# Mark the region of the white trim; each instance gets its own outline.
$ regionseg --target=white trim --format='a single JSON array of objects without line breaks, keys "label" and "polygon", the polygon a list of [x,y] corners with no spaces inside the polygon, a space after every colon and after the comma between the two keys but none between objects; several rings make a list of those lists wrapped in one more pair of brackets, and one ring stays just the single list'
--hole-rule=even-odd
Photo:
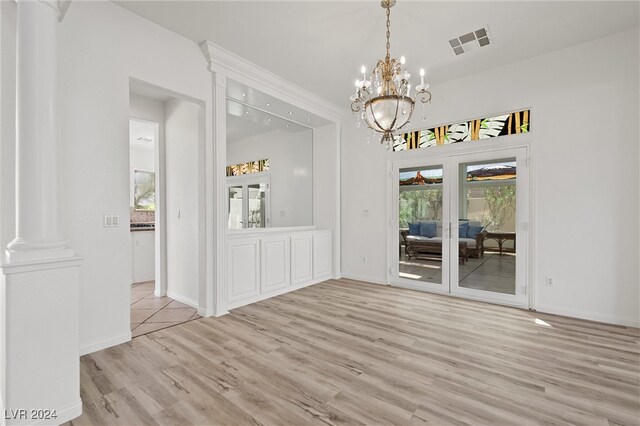
[{"label": "white trim", "polygon": [[[66,405],[56,410],[57,417],[53,419],[53,423],[58,424],[63,424],[78,417],[82,414],[82,409],[83,407],[81,398],[78,399],[72,403]],[[34,425],[48,425],[52,424],[52,420],[43,419],[31,424]]]},{"label": "white trim", "polygon": [[342,182],[341,163],[342,127],[341,123],[336,123],[336,133],[335,137],[336,147],[335,165],[336,169],[336,184],[335,188],[336,194],[336,210],[335,225],[333,243],[333,278],[337,279],[341,277],[341,235],[342,231],[341,222],[341,213],[342,205],[341,188]]},{"label": "white trim", "polygon": [[530,145],[533,139],[533,132],[500,136],[471,142],[466,142],[400,151],[389,153],[389,160],[393,161],[426,158],[450,156],[504,149]]},{"label": "white trim", "polygon": [[536,310],[538,312],[562,316],[599,322],[610,324],[620,325],[629,327],[640,328],[640,319],[636,317],[628,317],[611,314],[602,313],[586,310],[569,308],[543,304],[538,306]]},{"label": "white trim", "polygon": [[312,231],[331,230],[323,227],[317,227],[312,225],[310,226],[279,227],[271,228],[248,228],[241,230],[228,230],[227,235],[227,240],[234,238],[243,238],[257,236],[257,237],[273,234],[288,233],[307,232]]},{"label": "white trim", "polygon": [[214,272],[212,282],[208,283],[213,291],[213,306],[214,316],[222,315],[227,312],[225,305],[227,297],[226,272],[226,238],[228,230],[226,204],[226,165],[227,161],[226,146],[226,103],[227,77],[225,73],[219,70],[213,75],[213,126],[214,130],[213,139],[213,162],[212,166],[213,178],[213,224],[212,222],[214,251],[212,253],[213,268]]},{"label": "white trim", "polygon": [[346,110],[284,79],[209,41],[204,41],[200,46],[209,63],[209,71],[216,73],[221,72],[239,82],[255,88],[267,94],[333,122],[340,122]]},{"label": "white trim", "polygon": [[226,309],[231,310],[251,304],[277,296],[296,291],[312,285],[314,285],[326,281],[332,277],[328,276],[308,281],[302,284],[293,285],[286,287],[267,293],[257,295],[248,299],[230,303],[229,302]]},{"label": "white trim", "polygon": [[79,256],[72,256],[74,257],[62,258],[55,258],[43,260],[15,263],[7,263],[0,266],[0,273],[7,275],[40,271],[54,269],[62,268],[79,267],[84,259]]},{"label": "white trim", "polygon": [[85,345],[81,346],[79,352],[80,356],[92,353],[101,350],[124,343],[129,341],[133,338],[130,330],[125,333],[118,335],[98,340]]},{"label": "white trim", "polygon": [[167,297],[168,297],[175,300],[179,302],[190,306],[194,308],[199,309],[198,302],[195,300],[181,295],[177,293],[171,291],[167,291]]},{"label": "white trim", "polygon": [[[211,309],[199,308],[201,307],[197,308],[197,314],[203,317],[210,317],[214,316],[214,312],[213,309]],[[226,314],[229,312],[227,311],[226,311],[221,314],[216,316],[221,316]]]}]

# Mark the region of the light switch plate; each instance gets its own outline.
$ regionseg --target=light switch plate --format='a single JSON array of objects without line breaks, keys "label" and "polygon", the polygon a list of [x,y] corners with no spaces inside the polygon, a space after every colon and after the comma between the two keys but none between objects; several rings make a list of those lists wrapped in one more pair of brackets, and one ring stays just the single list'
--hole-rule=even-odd
[{"label": "light switch plate", "polygon": [[119,227],[119,215],[107,214],[103,216],[103,223],[105,228],[110,228]]}]

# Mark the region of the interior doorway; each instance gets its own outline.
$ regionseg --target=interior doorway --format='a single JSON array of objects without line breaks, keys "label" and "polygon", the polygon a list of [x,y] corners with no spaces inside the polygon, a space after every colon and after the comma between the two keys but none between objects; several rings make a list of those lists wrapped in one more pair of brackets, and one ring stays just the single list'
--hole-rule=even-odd
[{"label": "interior doorway", "polygon": [[198,309],[206,303],[206,294],[202,292],[204,277],[204,213],[205,206],[204,181],[204,130],[205,124],[203,108],[200,102],[132,79],[130,87],[129,151],[130,167],[130,215],[132,267],[130,311],[131,332],[134,337],[199,318]]},{"label": "interior doorway", "polygon": [[393,162],[393,222],[395,226],[390,250],[391,268],[391,284],[422,290],[449,294],[528,308],[527,286],[528,274],[528,182],[527,147],[483,152]]}]

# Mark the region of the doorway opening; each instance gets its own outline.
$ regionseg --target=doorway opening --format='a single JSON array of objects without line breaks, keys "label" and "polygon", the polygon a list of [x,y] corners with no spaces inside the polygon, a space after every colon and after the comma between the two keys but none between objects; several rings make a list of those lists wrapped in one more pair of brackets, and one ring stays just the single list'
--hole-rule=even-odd
[{"label": "doorway opening", "polygon": [[130,88],[129,150],[130,166],[130,215],[132,276],[130,318],[132,336],[135,337],[199,318],[201,281],[205,278],[202,273],[204,236],[200,230],[203,225],[204,209],[204,115],[202,106],[196,102],[179,98],[158,88],[132,80]]}]

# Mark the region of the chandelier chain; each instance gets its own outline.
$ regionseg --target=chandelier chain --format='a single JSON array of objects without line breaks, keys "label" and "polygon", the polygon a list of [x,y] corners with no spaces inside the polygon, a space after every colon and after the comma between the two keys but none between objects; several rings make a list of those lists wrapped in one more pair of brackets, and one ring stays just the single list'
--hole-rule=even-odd
[{"label": "chandelier chain", "polygon": [[390,8],[386,8],[386,29],[387,27],[386,36],[387,40],[386,45],[386,60],[388,61],[390,58]]},{"label": "chandelier chain", "polygon": [[352,112],[358,115],[358,128],[360,120],[364,120],[369,128],[375,132],[382,133],[381,143],[386,145],[388,150],[392,149],[399,134],[409,123],[414,111],[415,103],[419,100],[423,105],[431,100],[431,94],[428,90],[429,86],[424,80],[425,73],[424,68],[420,70],[420,85],[416,86],[415,97],[411,95],[410,75],[405,69],[405,58],[392,59],[390,50],[391,46],[390,40],[391,34],[390,9],[395,5],[397,0],[381,0],[380,4],[386,11],[386,57],[377,61],[376,65],[370,75],[366,76],[366,66],[362,66],[361,71],[363,80],[356,80],[356,93],[350,97]]}]

